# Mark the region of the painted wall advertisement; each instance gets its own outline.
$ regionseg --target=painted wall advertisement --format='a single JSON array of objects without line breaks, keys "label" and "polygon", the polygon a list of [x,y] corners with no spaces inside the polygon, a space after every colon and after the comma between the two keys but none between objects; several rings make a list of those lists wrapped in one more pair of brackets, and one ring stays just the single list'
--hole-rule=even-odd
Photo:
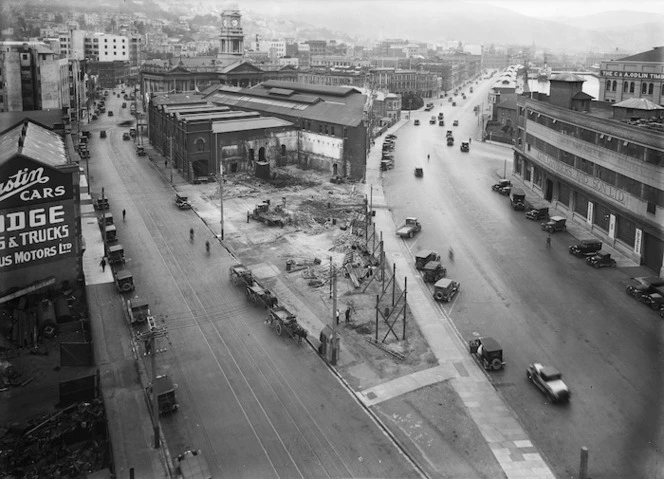
[{"label": "painted wall advertisement", "polygon": [[75,209],[71,174],[65,174],[49,167],[24,158],[15,158],[0,167],[0,272],[7,272],[12,270],[64,259],[74,254],[75,224]]}]

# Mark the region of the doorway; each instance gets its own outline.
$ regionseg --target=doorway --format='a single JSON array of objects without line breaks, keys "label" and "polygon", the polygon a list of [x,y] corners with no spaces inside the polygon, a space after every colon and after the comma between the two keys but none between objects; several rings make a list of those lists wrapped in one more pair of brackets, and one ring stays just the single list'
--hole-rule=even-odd
[{"label": "doorway", "polygon": [[333,165],[333,176],[337,177],[336,176],[338,175],[338,166],[335,162]]},{"label": "doorway", "polygon": [[262,146],[259,150],[259,155],[258,153],[259,159],[259,161],[265,161],[265,148],[263,147]]},{"label": "doorway", "polygon": [[552,180],[548,179],[546,180],[545,195],[545,199],[550,202],[552,200],[553,196],[553,184]]}]

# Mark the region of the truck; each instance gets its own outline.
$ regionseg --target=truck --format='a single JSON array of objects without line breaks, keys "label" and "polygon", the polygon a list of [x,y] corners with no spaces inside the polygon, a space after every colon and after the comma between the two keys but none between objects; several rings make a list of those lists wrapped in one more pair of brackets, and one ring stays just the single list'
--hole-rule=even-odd
[{"label": "truck", "polygon": [[514,210],[525,210],[525,193],[522,189],[518,188],[512,188],[510,192],[510,199],[511,205]]},{"label": "truck", "polygon": [[247,223],[251,219],[259,221],[269,226],[277,226],[284,227],[284,218],[276,213],[272,213],[269,207],[270,203],[269,200],[266,200],[256,206],[253,211],[247,213]]},{"label": "truck", "polygon": [[175,202],[176,206],[180,209],[191,209],[192,205],[187,196],[176,193],[175,198]]},{"label": "truck", "polygon": [[488,337],[480,337],[469,340],[469,350],[471,354],[485,370],[497,371],[501,369],[505,366],[505,362],[503,360],[503,353],[502,348],[499,343],[495,339]]},{"label": "truck", "polygon": [[411,238],[417,233],[421,230],[421,225],[418,220],[414,217],[407,217],[404,223],[397,229],[396,234],[403,238]]}]

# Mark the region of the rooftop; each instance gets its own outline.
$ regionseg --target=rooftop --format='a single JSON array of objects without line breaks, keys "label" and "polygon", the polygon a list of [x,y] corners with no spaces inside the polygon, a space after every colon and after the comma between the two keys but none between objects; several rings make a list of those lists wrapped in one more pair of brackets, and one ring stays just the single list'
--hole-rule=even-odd
[{"label": "rooftop", "polygon": [[0,134],[0,164],[4,163],[8,160],[17,155],[22,155],[39,162],[52,167],[64,166],[70,163],[67,156],[63,139],[58,135],[52,131],[29,120],[17,124],[12,128]]}]

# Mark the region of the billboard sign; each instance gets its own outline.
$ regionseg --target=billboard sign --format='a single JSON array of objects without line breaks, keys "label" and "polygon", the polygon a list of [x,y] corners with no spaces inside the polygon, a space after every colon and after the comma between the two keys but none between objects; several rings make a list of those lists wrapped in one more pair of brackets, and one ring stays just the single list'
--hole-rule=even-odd
[{"label": "billboard sign", "polygon": [[0,273],[18,268],[36,265],[62,259],[73,254],[76,233],[75,222],[75,208],[71,173],[63,173],[50,167],[19,156],[14,158],[0,167]]}]

